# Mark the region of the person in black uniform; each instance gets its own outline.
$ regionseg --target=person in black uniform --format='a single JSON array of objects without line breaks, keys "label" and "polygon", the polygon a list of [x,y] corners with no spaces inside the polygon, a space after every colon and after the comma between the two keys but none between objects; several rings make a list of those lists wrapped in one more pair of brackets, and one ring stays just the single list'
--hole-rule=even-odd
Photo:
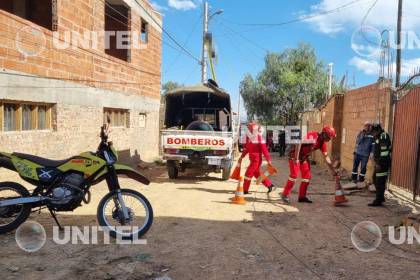
[{"label": "person in black uniform", "polygon": [[279,146],[279,156],[282,157],[285,155],[286,146],[285,139],[285,132],[286,131],[282,130],[280,131],[279,132],[278,138]]},{"label": "person in black uniform", "polygon": [[385,132],[382,128],[380,124],[374,124],[372,127],[372,134],[374,138],[374,162],[375,168],[373,177],[373,181],[376,189],[376,197],[374,201],[367,206],[376,207],[381,206],[385,201],[384,192],[385,194],[386,185],[388,177],[388,171],[390,167],[391,163],[391,142],[389,134]]}]

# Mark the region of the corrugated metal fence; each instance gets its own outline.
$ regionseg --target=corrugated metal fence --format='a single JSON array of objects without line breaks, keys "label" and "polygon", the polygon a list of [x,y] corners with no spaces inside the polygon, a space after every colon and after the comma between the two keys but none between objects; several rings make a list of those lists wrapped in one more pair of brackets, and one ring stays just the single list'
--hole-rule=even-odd
[{"label": "corrugated metal fence", "polygon": [[409,92],[398,101],[395,108],[395,117],[394,132],[391,177],[391,183],[394,185],[416,194],[420,194],[420,168],[419,164],[420,148],[420,87],[417,87]]}]

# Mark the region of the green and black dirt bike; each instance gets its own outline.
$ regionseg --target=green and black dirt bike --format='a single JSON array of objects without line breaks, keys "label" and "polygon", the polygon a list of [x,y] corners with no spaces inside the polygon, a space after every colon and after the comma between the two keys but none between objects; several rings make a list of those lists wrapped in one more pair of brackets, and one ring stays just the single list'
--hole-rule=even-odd
[{"label": "green and black dirt bike", "polygon": [[31,194],[25,187],[15,182],[0,182],[0,233],[5,233],[14,230],[27,219],[34,208],[44,207],[48,209],[57,224],[61,227],[54,213],[62,211],[72,211],[81,206],[83,201],[86,204],[90,202],[90,187],[104,180],[108,184],[109,193],[102,198],[97,208],[97,217],[99,224],[114,238],[132,239],[137,238],[145,234],[151,226],[153,221],[153,211],[150,203],[142,194],[134,190],[120,188],[118,176],[125,176],[135,180],[145,185],[150,183],[147,178],[128,166],[117,163],[118,156],[112,142],[108,142],[110,120],[101,127],[101,142],[96,152],[86,152],[65,160],[51,160],[31,155],[18,153],[6,153],[0,152],[0,166],[19,173],[20,177],[27,182],[35,186]]}]

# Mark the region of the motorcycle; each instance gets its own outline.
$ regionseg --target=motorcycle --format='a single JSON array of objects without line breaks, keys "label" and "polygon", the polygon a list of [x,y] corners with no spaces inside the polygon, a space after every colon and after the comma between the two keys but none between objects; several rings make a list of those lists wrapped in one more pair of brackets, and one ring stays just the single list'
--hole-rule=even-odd
[{"label": "motorcycle", "polygon": [[118,177],[125,176],[137,181],[142,184],[147,185],[151,182],[140,173],[128,166],[118,163],[118,154],[108,137],[110,129],[110,119],[102,126],[100,135],[101,141],[96,152],[88,152],[63,160],[52,160],[32,155],[19,153],[8,153],[0,152],[0,166],[18,173],[23,180],[35,186],[31,194],[24,186],[15,182],[0,182],[0,234],[9,232],[14,230],[27,220],[34,208],[47,208],[57,224],[61,228],[56,216],[56,212],[67,211],[72,211],[81,206],[90,202],[91,198],[90,187],[105,180],[110,191],[101,200],[97,209],[97,219],[99,224],[114,238],[120,237],[126,240],[132,240],[145,234],[150,228],[153,222],[153,210],[149,201],[140,193],[134,190],[121,188]]}]

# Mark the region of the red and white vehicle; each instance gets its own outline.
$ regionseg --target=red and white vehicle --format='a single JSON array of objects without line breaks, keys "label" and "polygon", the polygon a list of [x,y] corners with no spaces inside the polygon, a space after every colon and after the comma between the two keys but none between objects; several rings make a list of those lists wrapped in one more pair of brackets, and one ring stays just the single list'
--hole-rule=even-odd
[{"label": "red and white vehicle", "polygon": [[163,156],[167,163],[168,174],[171,179],[176,179],[179,173],[191,168],[200,170],[204,173],[214,172],[222,173],[222,178],[227,180],[229,177],[233,159],[234,134],[232,131],[232,115],[230,101],[230,96],[225,92],[214,85],[199,85],[199,86],[180,88],[166,94],[165,115],[165,129],[161,130],[161,145]]}]

